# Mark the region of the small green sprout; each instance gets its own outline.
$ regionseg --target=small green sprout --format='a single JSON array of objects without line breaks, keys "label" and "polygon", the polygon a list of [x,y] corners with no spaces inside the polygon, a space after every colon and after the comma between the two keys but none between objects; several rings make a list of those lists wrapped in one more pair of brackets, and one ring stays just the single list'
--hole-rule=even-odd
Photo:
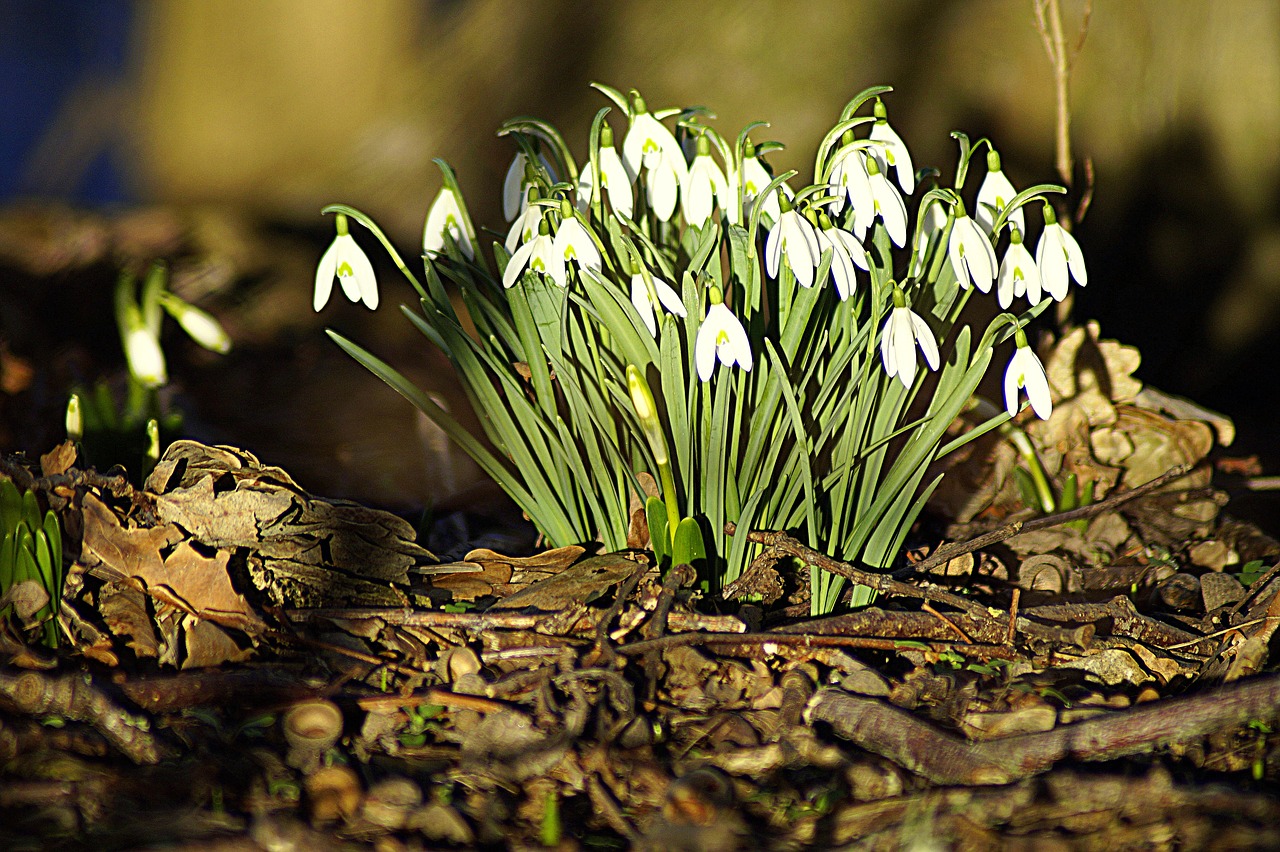
[{"label": "small green sprout", "polygon": [[[36,494],[29,490],[22,493],[11,479],[5,479],[0,482],[0,620],[18,617],[20,621],[40,626],[41,642],[52,649],[58,645],[57,616],[59,612],[65,575],[63,560],[61,527],[57,515],[51,510],[41,513]],[[37,584],[48,599],[32,613],[21,612],[18,603],[10,603],[19,585],[25,583]]]}]

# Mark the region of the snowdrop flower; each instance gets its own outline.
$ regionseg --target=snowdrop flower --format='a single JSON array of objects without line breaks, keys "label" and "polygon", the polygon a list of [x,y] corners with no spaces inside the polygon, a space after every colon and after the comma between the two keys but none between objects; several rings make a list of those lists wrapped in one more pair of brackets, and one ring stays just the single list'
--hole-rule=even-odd
[{"label": "snowdrop flower", "polygon": [[167,383],[167,371],[165,359],[156,336],[148,329],[135,309],[133,318],[126,321],[127,328],[124,335],[124,346],[128,368],[131,375],[144,386],[150,388],[157,388]]},{"label": "snowdrop flower", "polygon": [[[994,221],[998,214],[1007,207],[1017,192],[1001,169],[1001,159],[993,147],[987,154],[987,173],[979,189],[974,217],[983,230],[989,235],[993,233]],[[1018,208],[1009,214],[1007,221],[1016,225],[1020,231],[1025,231],[1025,216],[1022,209]]]},{"label": "snowdrop flower", "polygon": [[[907,225],[907,214],[904,200],[898,192],[889,182],[874,159],[866,160],[873,204],[873,214],[881,219],[892,241],[897,247],[905,246]],[[854,235],[860,240],[864,238],[872,219],[863,219],[860,210],[853,227]]]},{"label": "snowdrop flower", "polygon": [[1048,420],[1052,412],[1052,404],[1047,377],[1044,368],[1032,349],[1028,346],[1025,334],[1022,329],[1018,327],[1015,338],[1017,347],[1003,378],[1007,412],[1012,416],[1017,414],[1019,409],[1019,390],[1024,388],[1033,409],[1038,417],[1043,420]]},{"label": "snowdrop flower", "polygon": [[821,229],[816,232],[820,250],[824,251],[829,248],[832,252],[830,274],[835,283],[838,294],[843,302],[856,286],[855,265],[867,272],[869,267],[865,249],[851,234],[834,226],[827,214],[823,213],[820,217]]},{"label": "snowdrop flower", "polygon": [[696,154],[688,170],[686,179],[681,188],[686,223],[700,227],[704,226],[711,217],[714,205],[718,202],[722,210],[728,207],[729,189],[725,176],[710,154],[710,142],[705,135],[700,135],[697,140]]},{"label": "snowdrop flower", "polygon": [[812,287],[816,269],[820,262],[821,252],[813,226],[793,208],[789,200],[784,197],[780,202],[780,215],[768,234],[765,247],[766,265],[769,276],[775,279],[779,277],[780,261],[785,257],[787,266],[791,269],[797,281],[804,287]]},{"label": "snowdrop flower", "polygon": [[216,318],[207,312],[168,292],[162,292],[159,296],[160,303],[164,308],[179,324],[189,337],[202,347],[219,354],[225,354],[231,349],[232,341]]},{"label": "snowdrop flower", "polygon": [[736,363],[746,371],[750,371],[753,363],[749,340],[740,320],[722,303],[722,296],[718,287],[711,285],[708,289],[710,303],[705,317],[699,329],[695,345],[695,360],[700,381],[706,382],[710,380],[714,371],[716,358],[727,367]]},{"label": "snowdrop flower", "polygon": [[881,171],[886,173],[889,167],[896,169],[898,182],[905,194],[910,195],[914,191],[915,179],[912,161],[907,147],[902,139],[887,123],[887,111],[882,101],[878,97],[874,109],[876,120],[869,134],[871,140],[882,143],[872,149]]},{"label": "snowdrop flower", "polygon": [[1042,286],[1040,273],[1034,259],[1023,243],[1020,229],[1013,224],[1010,235],[1010,244],[1000,264],[997,288],[998,303],[1002,309],[1007,309],[1015,298],[1025,294],[1033,306],[1040,301]]},{"label": "snowdrop flower", "polygon": [[962,203],[956,202],[956,213],[948,245],[948,254],[951,265],[962,288],[967,290],[971,283],[984,293],[989,292],[998,270],[997,260],[989,238],[977,223],[965,211]]},{"label": "snowdrop flower", "polygon": [[855,213],[854,226],[862,226],[863,234],[875,217],[875,203],[865,157],[866,144],[854,142],[852,131],[848,131],[842,138],[842,146],[834,155],[828,185],[839,197],[833,208],[836,213],[842,212],[846,203],[852,203]]},{"label": "snowdrop flower", "polygon": [[1056,215],[1047,200],[1043,207],[1045,226],[1036,250],[1036,262],[1041,274],[1044,289],[1058,301],[1066,297],[1068,285],[1068,274],[1082,287],[1087,285],[1087,273],[1082,253],[1076,239],[1056,222]]},{"label": "snowdrop flower", "polygon": [[682,151],[673,134],[649,112],[642,97],[633,92],[633,113],[630,127],[623,143],[623,164],[631,175],[639,175],[642,166],[645,170],[646,190],[649,203],[660,220],[669,221],[674,212],[678,190],[687,181],[687,168]]},{"label": "snowdrop flower", "polygon": [[537,187],[530,187],[526,204],[509,229],[504,245],[508,252],[514,252],[518,246],[532,238],[536,234],[543,215],[543,207],[536,203],[541,195]]},{"label": "snowdrop flower", "polygon": [[[748,141],[744,146],[744,153],[740,175],[734,175],[731,192],[735,195],[740,183],[743,199],[742,217],[749,216],[756,200],[773,179],[758,157],[755,146]],[[763,202],[762,213],[776,223],[780,215],[778,197],[780,192],[789,199],[793,197],[793,193],[785,183],[779,186],[778,192],[771,193]],[[736,201],[729,204],[730,221],[734,224],[743,224],[738,216],[738,212]]]},{"label": "snowdrop flower", "polygon": [[527,191],[530,185],[526,179],[526,167],[529,161],[526,153],[522,150],[516,153],[505,175],[503,187],[503,208],[504,218],[508,221],[512,221],[526,208],[527,200]]},{"label": "snowdrop flower", "polygon": [[332,292],[333,278],[337,277],[344,293],[351,302],[363,302],[371,309],[376,309],[379,303],[379,296],[372,264],[350,234],[347,217],[342,214],[336,214],[337,235],[323,255],[316,270],[313,308],[318,313],[327,303]]},{"label": "snowdrop flower", "polygon": [[550,232],[550,227],[545,217],[540,223],[537,236],[521,245],[511,257],[503,275],[503,284],[505,288],[510,288],[516,283],[526,269],[547,275],[560,287],[566,286],[564,259],[564,255],[555,248]]},{"label": "snowdrop flower", "polygon": [[429,210],[424,229],[423,240],[424,252],[428,254],[439,254],[445,250],[445,235],[446,231],[468,260],[474,260],[474,244],[475,237],[468,218],[464,215],[459,200],[448,186],[443,186]]},{"label": "snowdrop flower", "polygon": [[882,360],[888,375],[899,379],[905,388],[910,389],[916,375],[916,360],[915,351],[917,343],[929,367],[935,370],[939,367],[939,355],[935,338],[927,323],[918,315],[906,307],[905,296],[898,287],[894,285],[892,298],[894,305],[882,329],[881,348]]},{"label": "snowdrop flower", "polygon": [[653,337],[657,338],[657,321],[655,315],[655,306],[663,308],[669,313],[681,317],[687,316],[687,312],[677,292],[664,280],[656,276],[651,276],[652,290],[648,285],[643,274],[639,269],[632,266],[630,293],[631,301]]},{"label": "snowdrop flower", "polygon": [[[590,233],[572,213],[572,207],[568,200],[561,200],[561,222],[553,241],[554,250],[563,258],[563,269],[567,270],[570,261],[575,262],[580,270],[589,268],[600,272],[602,265],[602,257]],[[560,286],[565,286],[564,280],[557,280]]]},{"label": "snowdrop flower", "polygon": [[[600,133],[600,146],[597,154],[603,187],[614,210],[629,219],[633,212],[633,185],[636,175],[628,171],[614,146],[612,129],[607,123],[602,125]],[[593,171],[587,163],[580,175],[577,190],[579,207],[584,210],[589,205],[594,194],[594,178]]]}]

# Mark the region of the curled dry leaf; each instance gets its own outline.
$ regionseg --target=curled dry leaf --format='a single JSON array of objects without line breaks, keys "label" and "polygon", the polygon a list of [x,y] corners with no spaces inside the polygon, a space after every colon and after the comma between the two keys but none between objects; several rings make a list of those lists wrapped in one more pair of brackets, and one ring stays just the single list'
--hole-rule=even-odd
[{"label": "curled dry leaf", "polygon": [[227,552],[243,549],[252,581],[277,605],[312,606],[399,606],[409,602],[392,584],[407,584],[411,570],[415,574],[458,571],[458,565],[440,566],[430,553],[415,543],[413,526],[396,516],[346,501],[324,499],[305,492],[281,468],[262,465],[252,454],[230,447],[208,447],[193,441],[177,441],[168,448],[147,481],[147,489],[154,494],[158,517],[188,533],[196,542]]}]

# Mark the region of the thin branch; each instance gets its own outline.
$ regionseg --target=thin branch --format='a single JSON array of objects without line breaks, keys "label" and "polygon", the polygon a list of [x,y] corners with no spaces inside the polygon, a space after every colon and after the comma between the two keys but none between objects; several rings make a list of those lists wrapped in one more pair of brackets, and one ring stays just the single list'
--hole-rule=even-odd
[{"label": "thin branch", "polygon": [[1143,496],[1188,473],[1193,468],[1189,463],[1175,467],[1155,479],[1126,491],[1114,494],[1101,501],[1075,509],[1027,521],[1016,521],[967,541],[950,544],[940,548],[927,558],[911,567],[914,572],[924,572],[943,564],[958,556],[998,543],[1023,532],[1030,532],[1056,526],[1077,520],[1089,518],[1111,511],[1124,504]]}]

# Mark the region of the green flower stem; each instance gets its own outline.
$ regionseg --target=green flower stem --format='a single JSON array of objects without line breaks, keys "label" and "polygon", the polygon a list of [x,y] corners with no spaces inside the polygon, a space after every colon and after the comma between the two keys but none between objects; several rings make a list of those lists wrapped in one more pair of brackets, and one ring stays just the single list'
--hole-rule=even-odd
[{"label": "green flower stem", "polygon": [[1047,515],[1056,511],[1056,503],[1045,471],[1025,430],[1006,423],[1002,428],[1006,436],[1011,441],[1026,464],[1035,487],[1041,510]]}]

